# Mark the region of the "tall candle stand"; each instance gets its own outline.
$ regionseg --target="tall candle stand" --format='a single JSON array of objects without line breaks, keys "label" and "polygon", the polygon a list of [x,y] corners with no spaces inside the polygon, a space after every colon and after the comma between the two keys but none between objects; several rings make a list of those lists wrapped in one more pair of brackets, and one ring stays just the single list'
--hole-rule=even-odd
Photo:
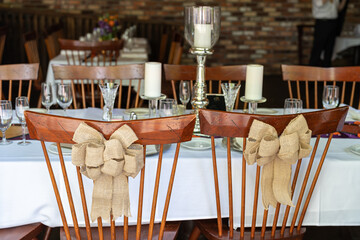
[{"label": "tall candle stand", "polygon": [[166,98],[166,95],[164,94],[162,94],[158,97],[150,97],[143,95],[139,96],[142,98],[140,99],[148,100],[149,102],[148,107],[149,105],[149,118],[153,118],[157,116],[158,115],[157,113],[158,105],[158,101]]},{"label": "tall candle stand", "polygon": [[263,97],[261,99],[255,100],[250,99],[246,99],[245,96],[243,96],[239,99],[243,102],[249,103],[248,104],[248,113],[252,114],[256,114],[257,108],[258,103],[262,103],[266,102],[267,99]]},{"label": "tall candle stand", "polygon": [[220,31],[220,6],[189,6],[185,8],[185,38],[191,46],[190,53],[196,55],[197,65],[196,83],[194,85],[194,89],[191,103],[196,114],[196,121],[194,129],[194,132],[200,132],[200,124],[198,115],[201,108],[206,108],[209,102],[205,95],[207,90],[205,80],[205,67],[206,57],[212,54],[213,52],[212,48],[218,40]]}]

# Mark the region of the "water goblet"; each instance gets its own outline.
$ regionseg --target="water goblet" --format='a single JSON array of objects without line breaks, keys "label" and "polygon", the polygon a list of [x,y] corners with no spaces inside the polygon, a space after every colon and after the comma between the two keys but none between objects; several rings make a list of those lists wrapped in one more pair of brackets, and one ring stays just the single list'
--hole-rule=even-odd
[{"label": "water goblet", "polygon": [[302,111],[302,101],[301,99],[291,98],[286,98],[284,104],[284,114],[294,114],[301,113]]},{"label": "water goblet", "polygon": [[16,98],[16,104],[15,108],[16,110],[16,114],[21,123],[23,132],[22,141],[17,144],[25,146],[31,143],[28,141],[26,141],[26,135],[25,137],[26,131],[26,123],[24,113],[24,111],[29,109],[29,105],[28,98],[23,96]]},{"label": "water goblet", "polygon": [[221,86],[224,96],[225,99],[226,111],[232,112],[236,98],[241,85],[239,84],[236,85],[235,83],[222,83]]},{"label": "water goblet", "polygon": [[117,90],[119,86],[120,85],[112,82],[107,82],[109,83],[103,83],[99,84],[105,104],[104,108],[103,109],[103,120],[107,121],[111,121],[112,117],[112,113],[115,99],[117,94]]},{"label": "water goblet", "polygon": [[189,81],[180,81],[179,88],[179,95],[181,103],[184,105],[184,106],[186,110],[186,106],[190,100],[190,85]]},{"label": "water goblet", "polygon": [[339,103],[339,88],[338,86],[330,85],[326,85],[328,86],[324,86],[323,95],[322,99],[323,107],[326,109],[331,109],[337,107]]},{"label": "water goblet", "polygon": [[57,102],[60,106],[60,107],[64,109],[64,115],[66,115],[66,111],[68,107],[72,104],[72,93],[71,86],[72,85],[68,84],[59,83],[57,86]]},{"label": "water goblet", "polygon": [[164,99],[160,100],[159,109],[159,113],[160,117],[167,117],[175,115],[177,110],[176,105],[176,103],[174,99],[168,98],[166,99]]},{"label": "water goblet", "polygon": [[41,86],[42,105],[47,109],[47,113],[49,113],[50,108],[53,104],[53,97],[54,97],[52,85],[48,83],[42,83]]},{"label": "water goblet", "polygon": [[7,140],[5,135],[5,131],[10,127],[12,120],[12,114],[13,116],[12,110],[12,106],[11,101],[5,100],[0,100],[0,129],[2,133],[2,140],[0,143],[0,145],[7,145],[12,143],[12,142]]}]

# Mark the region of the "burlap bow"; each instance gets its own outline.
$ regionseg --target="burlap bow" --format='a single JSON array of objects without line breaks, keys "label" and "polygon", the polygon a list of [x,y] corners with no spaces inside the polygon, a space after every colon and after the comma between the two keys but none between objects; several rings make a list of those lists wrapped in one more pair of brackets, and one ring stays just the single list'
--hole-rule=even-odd
[{"label": "burlap bow", "polygon": [[298,115],[296,118],[292,119],[279,138],[276,129],[272,126],[257,120],[254,120],[250,128],[249,135],[247,141],[247,145],[244,153],[247,163],[251,165],[256,162],[259,166],[262,166],[261,181],[262,200],[264,208],[268,209],[269,204],[276,208],[277,201],[278,203],[294,206],[291,200],[291,187],[290,183],[291,173],[291,165],[297,162],[297,160],[305,157],[309,155],[312,148],[310,144],[311,132],[303,115]]},{"label": "burlap bow", "polygon": [[82,122],[73,134],[73,141],[77,143],[72,148],[72,163],[77,166],[81,167],[81,173],[95,181],[92,196],[91,219],[93,221],[99,217],[109,222],[111,212],[115,220],[120,215],[130,216],[130,204],[129,197],[128,176],[135,178],[144,165],[143,158],[143,147],[139,144],[132,144],[138,139],[136,135],[128,125],[124,125],[115,131],[111,136],[109,140],[105,140],[102,134],[93,128]]}]

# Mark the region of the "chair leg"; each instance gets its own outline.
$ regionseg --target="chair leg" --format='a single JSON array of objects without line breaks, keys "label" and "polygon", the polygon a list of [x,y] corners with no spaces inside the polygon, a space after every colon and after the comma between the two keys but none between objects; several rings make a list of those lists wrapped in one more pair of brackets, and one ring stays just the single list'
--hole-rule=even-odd
[{"label": "chair leg", "polygon": [[40,95],[38,99],[37,108],[41,108],[42,103],[41,94]]},{"label": "chair leg", "polygon": [[189,240],[197,240],[200,236],[201,232],[199,228],[195,225],[190,235]]},{"label": "chair leg", "polygon": [[46,229],[43,240],[48,240],[49,239],[52,228],[47,226],[46,225]]}]

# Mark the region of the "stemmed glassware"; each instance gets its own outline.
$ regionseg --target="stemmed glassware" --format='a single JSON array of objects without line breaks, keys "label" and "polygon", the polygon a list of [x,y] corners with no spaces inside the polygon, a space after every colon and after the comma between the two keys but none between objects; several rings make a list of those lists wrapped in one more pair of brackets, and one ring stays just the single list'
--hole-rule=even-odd
[{"label": "stemmed glassware", "polygon": [[12,114],[13,116],[12,110],[12,106],[11,101],[5,100],[0,100],[0,129],[2,133],[2,140],[0,143],[0,145],[7,145],[12,143],[12,142],[7,140],[5,135],[5,131],[10,127],[12,120]]},{"label": "stemmed glassware", "polygon": [[190,100],[191,91],[190,90],[190,85],[189,81],[180,81],[179,88],[179,95],[181,103],[184,105],[184,106],[186,110],[186,106]]},{"label": "stemmed glassware", "polygon": [[109,83],[105,83],[99,84],[105,104],[104,108],[103,109],[103,120],[107,121],[111,121],[112,117],[112,113],[114,105],[114,102],[117,94],[117,90],[119,86],[120,85],[112,82],[107,82]]},{"label": "stemmed glassware", "polygon": [[42,83],[41,86],[42,105],[47,109],[47,113],[49,113],[50,108],[53,104],[54,97],[52,85],[48,83]]},{"label": "stemmed glassware", "polygon": [[24,111],[29,109],[29,105],[28,98],[23,96],[16,98],[16,107],[15,105],[16,110],[16,114],[21,123],[22,127],[23,133],[22,141],[17,144],[22,145],[26,145],[31,143],[28,141],[26,141],[25,133],[26,129],[26,123],[24,113]]},{"label": "stemmed glassware", "polygon": [[221,86],[224,95],[226,107],[226,111],[232,112],[237,95],[241,85],[239,84],[236,85],[235,83],[222,83]]},{"label": "stemmed glassware", "polygon": [[66,115],[66,110],[72,103],[72,94],[71,85],[69,84],[59,83],[57,86],[57,102],[64,110],[64,115]]},{"label": "stemmed glassware", "polygon": [[338,86],[328,85],[329,86],[324,86],[323,95],[322,99],[323,107],[326,109],[331,109],[337,107],[339,103],[339,88]]}]

